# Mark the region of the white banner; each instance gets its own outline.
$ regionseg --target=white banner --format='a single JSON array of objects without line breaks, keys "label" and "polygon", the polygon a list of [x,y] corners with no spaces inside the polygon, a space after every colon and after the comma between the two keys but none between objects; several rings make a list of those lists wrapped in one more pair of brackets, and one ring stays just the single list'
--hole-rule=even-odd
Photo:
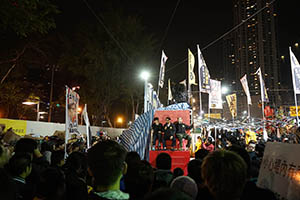
[{"label": "white banner", "polygon": [[92,137],[90,129],[90,124],[87,111],[87,104],[85,104],[85,106],[82,112],[82,113],[81,117],[83,117],[86,125],[86,129],[87,141],[87,148],[89,149],[91,147]]},{"label": "white banner", "polygon": [[243,88],[245,92],[247,97],[247,101],[249,105],[252,105],[251,97],[248,85],[247,78],[247,74],[245,74],[240,80]]},{"label": "white banner", "polygon": [[297,59],[294,54],[291,50],[291,47],[290,49],[290,54],[291,66],[292,76],[294,92],[297,94],[300,94],[300,65]]},{"label": "white banner", "polygon": [[66,144],[71,134],[72,135],[73,134],[80,135],[80,132],[78,130],[78,114],[79,100],[80,98],[78,94],[74,91],[68,87],[66,87],[66,118],[65,116],[66,121],[65,125],[66,127],[66,136],[65,134]]},{"label": "white banner", "polygon": [[202,53],[201,53],[199,45],[197,45],[198,59],[198,66],[199,84],[199,92],[210,93],[210,76],[208,68],[205,61]]},{"label": "white banner", "polygon": [[221,86],[221,81],[217,81],[217,80],[210,79],[210,85],[209,102],[209,108],[212,109],[223,109],[222,105],[223,105],[222,97]]},{"label": "white banner", "polygon": [[275,193],[277,199],[298,200],[300,199],[300,158],[296,152],[300,152],[300,144],[272,143],[268,142],[266,146],[263,159],[261,164],[257,186],[264,188],[269,189]]},{"label": "white banner", "polygon": [[261,68],[259,68],[255,74],[257,74],[259,76],[261,89],[261,100],[264,102],[269,102],[268,96],[264,81],[263,76],[261,70]]},{"label": "white banner", "polygon": [[163,88],[164,83],[165,69],[165,65],[168,58],[165,54],[163,50],[162,52],[161,61],[160,71],[159,80],[159,87]]}]

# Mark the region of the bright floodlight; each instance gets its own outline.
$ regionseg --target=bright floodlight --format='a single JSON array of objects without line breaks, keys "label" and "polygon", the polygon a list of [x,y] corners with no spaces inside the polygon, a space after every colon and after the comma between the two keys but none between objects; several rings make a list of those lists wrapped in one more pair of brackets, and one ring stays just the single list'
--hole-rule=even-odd
[{"label": "bright floodlight", "polygon": [[144,80],[148,80],[150,76],[149,72],[145,71],[144,70],[141,74],[141,78]]},{"label": "bright floodlight", "polygon": [[38,103],[34,102],[26,101],[27,102],[22,102],[22,104],[27,105],[34,105]]},{"label": "bright floodlight", "polygon": [[117,123],[123,123],[123,118],[122,117],[118,117],[117,119]]},{"label": "bright floodlight", "polygon": [[229,92],[229,88],[225,86],[223,86],[222,89],[222,94],[227,94]]}]

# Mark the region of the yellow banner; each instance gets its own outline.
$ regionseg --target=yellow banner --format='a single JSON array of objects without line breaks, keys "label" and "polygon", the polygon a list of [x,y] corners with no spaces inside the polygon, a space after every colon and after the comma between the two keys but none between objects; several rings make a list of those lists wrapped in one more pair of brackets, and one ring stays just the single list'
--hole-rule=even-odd
[{"label": "yellow banner", "polygon": [[236,117],[237,117],[237,99],[236,94],[230,94],[232,95],[227,95],[226,98],[231,114],[233,118]]},{"label": "yellow banner", "polygon": [[[290,116],[292,117],[296,117],[297,116],[296,113],[296,106],[292,106],[288,107],[290,108]],[[300,106],[298,106],[298,116],[300,116]]]},{"label": "yellow banner", "polygon": [[204,114],[204,117],[207,118],[217,119],[221,119],[221,113],[212,113],[210,114]]},{"label": "yellow banner", "polygon": [[0,118],[0,126],[1,124],[5,125],[5,127],[4,131],[6,131],[10,128],[12,128],[14,132],[18,135],[23,136],[26,134],[27,122],[28,121],[20,120],[13,120]]}]

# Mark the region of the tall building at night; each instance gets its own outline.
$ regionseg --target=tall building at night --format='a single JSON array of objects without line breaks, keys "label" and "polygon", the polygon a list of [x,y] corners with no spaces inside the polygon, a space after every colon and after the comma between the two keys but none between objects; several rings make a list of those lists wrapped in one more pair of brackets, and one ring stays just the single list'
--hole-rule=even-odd
[{"label": "tall building at night", "polygon": [[[260,86],[259,77],[255,73],[260,66],[262,71],[262,72],[268,92],[271,105],[276,105],[280,100],[278,89],[280,88],[279,67],[277,35],[276,26],[277,16],[274,4],[271,4],[258,14],[250,19],[232,33],[232,34],[223,40],[224,63],[224,67],[228,75],[224,74],[224,78],[227,79],[235,85],[234,89],[236,89],[238,94],[243,95],[242,88],[239,79],[245,74],[247,74],[249,88],[252,96],[260,95]],[[271,0],[233,0],[233,15],[234,25],[238,25],[243,21],[265,6]]]}]

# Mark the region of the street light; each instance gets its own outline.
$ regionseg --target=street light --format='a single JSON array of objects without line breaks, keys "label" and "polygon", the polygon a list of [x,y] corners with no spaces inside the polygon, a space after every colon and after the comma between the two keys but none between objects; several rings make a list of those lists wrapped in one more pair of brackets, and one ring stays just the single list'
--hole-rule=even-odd
[{"label": "street light", "polygon": [[123,118],[122,117],[118,117],[117,119],[117,123],[122,124],[123,122]]},{"label": "street light", "polygon": [[120,125],[118,126],[121,127],[122,126],[124,119],[123,121],[123,117],[119,116],[119,118],[118,116],[114,124],[114,127],[117,128],[117,127],[116,123]]},{"label": "street light", "polygon": [[295,43],[295,47],[298,48],[299,44],[297,43]]},{"label": "street light", "polygon": [[150,76],[150,73],[147,71],[143,71],[140,76],[142,80],[143,78],[144,82],[144,112],[145,114],[148,110],[147,99],[147,92],[148,84],[148,80]]},{"label": "street light", "polygon": [[223,86],[221,90],[222,90],[222,94],[227,94],[229,92],[229,88],[227,86]]},{"label": "street light", "polygon": [[39,109],[40,105],[40,101],[26,101],[21,103],[24,105],[35,105],[36,103],[37,107],[37,117],[36,121],[39,121],[39,116],[40,114]]}]

